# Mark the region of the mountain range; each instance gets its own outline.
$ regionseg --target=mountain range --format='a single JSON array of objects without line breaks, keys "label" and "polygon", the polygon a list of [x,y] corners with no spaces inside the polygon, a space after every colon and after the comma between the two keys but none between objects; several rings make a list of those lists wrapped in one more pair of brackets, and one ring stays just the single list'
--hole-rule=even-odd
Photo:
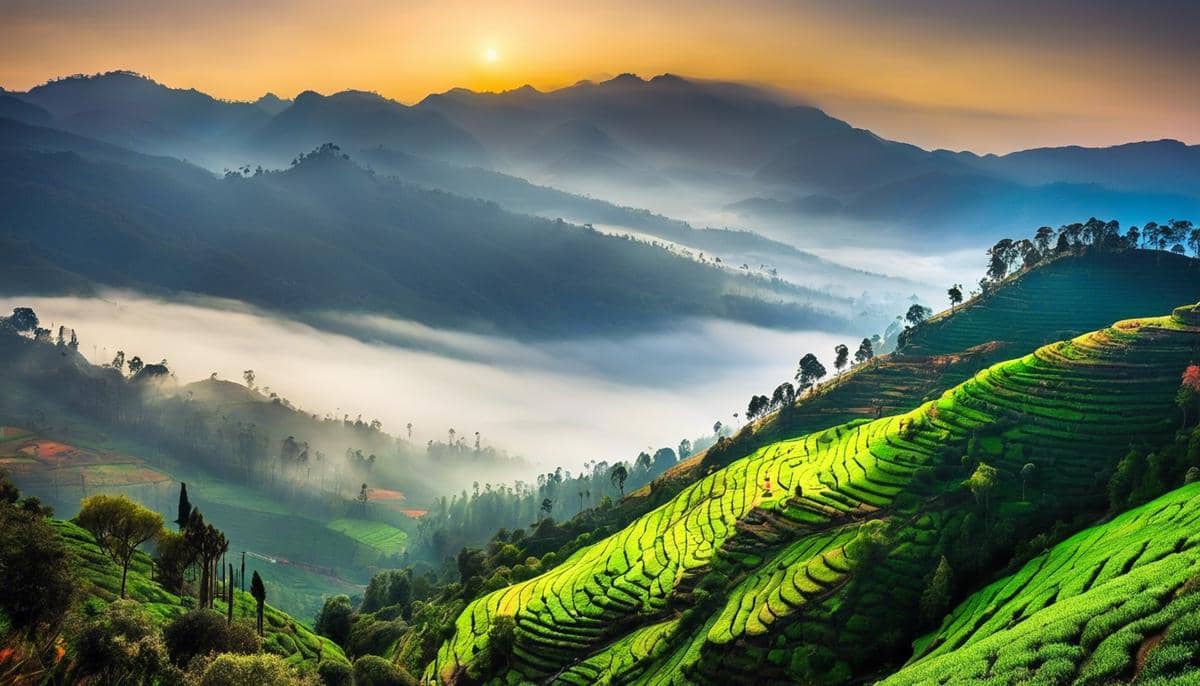
[{"label": "mountain range", "polygon": [[253,103],[222,101],[197,91],[170,88],[128,71],[58,79],[23,93],[5,92],[0,103],[0,116],[55,127],[144,152],[183,157],[215,169],[245,165],[277,166],[323,142],[334,142],[350,152],[379,147],[449,163],[501,171],[566,190],[604,196],[663,212],[656,199],[671,197],[679,204],[732,212],[742,224],[769,226],[801,220],[890,221],[947,235],[950,227],[984,243],[987,231],[1074,219],[1082,208],[1129,222],[1166,219],[1151,212],[1186,216],[1200,208],[1200,147],[1171,140],[1136,142],[1105,148],[1042,148],[1000,155],[930,150],[886,139],[779,93],[743,84],[700,80],[665,74],[646,80],[631,74],[544,92],[529,86],[493,94],[454,88],[408,106],[373,93],[351,90],[324,96],[308,90],[287,101],[270,94]]}]

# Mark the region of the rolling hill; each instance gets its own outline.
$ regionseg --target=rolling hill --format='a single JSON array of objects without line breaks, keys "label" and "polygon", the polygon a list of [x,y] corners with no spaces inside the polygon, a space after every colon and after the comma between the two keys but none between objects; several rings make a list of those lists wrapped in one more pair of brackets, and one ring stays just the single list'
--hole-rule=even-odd
[{"label": "rolling hill", "polygon": [[940,628],[917,643],[917,654],[908,665],[881,682],[880,686],[1043,683],[1048,684],[1194,684],[1200,676],[1195,647],[1200,635],[1200,596],[1196,592],[1200,586],[1200,484],[1190,484],[1100,525],[1085,530],[1040,555],[1016,572],[971,595],[945,619]]},{"label": "rolling hill", "polygon": [[[685,683],[842,682],[901,657],[918,629],[923,582],[944,554],[964,579],[982,575],[1023,537],[1059,517],[1096,507],[1097,482],[1113,467],[1130,440],[1151,444],[1168,438],[1179,424],[1174,398],[1180,372],[1196,355],[1200,332],[1185,314],[1121,321],[1111,327],[1041,347],[1029,355],[993,365],[911,411],[870,421],[860,420],[772,442],[706,476],[617,533],[579,550],[551,571],[476,599],[460,615],[455,631],[424,675],[438,684],[493,677],[582,684],[602,682]],[[505,667],[475,658],[491,649],[512,655]],[[1037,482],[1027,491],[1025,464],[1035,464]]]},{"label": "rolling hill", "polygon": [[1172,254],[1149,251],[1126,251],[1117,253],[1089,253],[1065,256],[1009,278],[995,290],[932,318],[913,331],[898,351],[875,359],[823,384],[816,392],[741,429],[728,446],[709,449],[679,464],[644,493],[638,493],[626,506],[636,512],[646,498],[657,505],[714,466],[720,466],[776,439],[822,430],[849,421],[911,410],[997,361],[1056,340],[1071,337],[1119,319],[1169,310],[1177,303],[1194,299],[1200,291],[1200,261]]}]

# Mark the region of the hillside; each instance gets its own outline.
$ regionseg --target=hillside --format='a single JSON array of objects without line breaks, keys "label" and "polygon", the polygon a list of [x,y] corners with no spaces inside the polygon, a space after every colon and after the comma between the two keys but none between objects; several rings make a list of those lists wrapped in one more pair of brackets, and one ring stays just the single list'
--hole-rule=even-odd
[{"label": "hillside", "polygon": [[421,189],[373,175],[330,146],[306,156],[286,171],[216,178],[192,166],[133,153],[56,131],[0,119],[0,241],[23,247],[0,254],[0,291],[28,293],[31,276],[27,253],[83,282],[163,294],[183,292],[236,299],[321,324],[320,314],[369,312],[416,320],[427,324],[510,334],[528,338],[631,330],[686,318],[710,316],[786,328],[846,329],[849,323],[820,304],[825,294],[714,267],[650,246],[562,222],[505,212],[492,203]]},{"label": "hillside", "polygon": [[656,502],[704,474],[710,467],[723,465],[767,443],[785,437],[822,430],[844,422],[911,410],[993,363],[1055,340],[1071,337],[1121,319],[1170,310],[1178,303],[1194,300],[1200,291],[1200,261],[1164,252],[1126,251],[1118,253],[1088,253],[1060,258],[1010,278],[988,294],[935,317],[916,328],[899,351],[875,359],[823,384],[817,392],[742,429],[728,446],[711,449],[682,462],[653,487]]},{"label": "hillside", "polygon": [[[918,611],[924,584],[943,554],[965,580],[983,575],[1021,540],[1060,517],[1097,507],[1097,488],[1130,442],[1164,441],[1179,424],[1174,399],[1180,373],[1200,343],[1200,329],[1168,316],[1125,321],[990,367],[909,412],[792,436],[765,446],[712,473],[615,534],[580,550],[549,572],[476,599],[467,607],[425,677],[442,684],[498,676],[577,684],[635,680],[646,683],[750,683],[819,680],[839,683],[906,656],[908,642],[922,629]],[[1037,480],[1029,490],[1026,464],[1035,464]],[[489,658],[494,650],[512,657],[500,666]]]},{"label": "hillside", "polygon": [[1200,635],[1200,593],[1200,546],[1200,484],[1191,484],[1066,540],[1017,571],[970,596],[946,618],[940,629],[920,640],[913,661],[880,685],[955,684],[1077,683],[1191,684],[1200,679],[1195,647]]},{"label": "hillside", "polygon": [[[345,661],[345,656],[335,643],[312,632],[307,625],[268,604],[264,616],[264,649],[284,657],[292,664],[315,664],[318,659]],[[117,599],[120,585],[121,569],[98,548],[91,534],[68,521],[52,520],[52,525],[68,544],[78,561],[77,569],[83,582],[81,601],[86,604],[93,599],[106,603]],[[147,554],[139,552],[135,557],[127,578],[127,596],[140,604],[164,624],[182,615],[190,609],[181,598],[167,591],[153,579],[153,563]],[[237,590],[235,596],[234,617],[254,619],[255,601],[248,592]],[[222,614],[226,612],[224,600],[217,600],[214,608]],[[269,578],[271,571],[264,568],[260,571],[265,578]],[[247,567],[248,576],[253,570],[252,564]]]}]

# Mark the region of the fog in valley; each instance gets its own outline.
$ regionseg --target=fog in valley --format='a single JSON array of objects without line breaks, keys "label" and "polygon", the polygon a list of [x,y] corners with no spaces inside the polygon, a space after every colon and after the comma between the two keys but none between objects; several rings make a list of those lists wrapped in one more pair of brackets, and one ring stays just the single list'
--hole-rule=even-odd
[{"label": "fog in valley", "polygon": [[[838,343],[854,344],[852,337],[816,331],[786,332],[715,320],[697,320],[670,329],[624,337],[579,339],[526,343],[498,337],[458,333],[376,316],[332,316],[322,329],[276,317],[226,300],[162,301],[127,292],[109,291],[98,298],[10,297],[0,303],[5,310],[24,304],[34,308],[44,322],[75,328],[81,340],[80,351],[95,363],[105,363],[120,349],[149,361],[165,359],[180,384],[206,378],[216,371],[218,378],[240,381],[244,370],[255,369],[257,383],[311,413],[382,420],[385,430],[398,434],[412,421],[414,441],[444,440],[449,427],[466,436],[479,431],[484,442],[525,458],[539,467],[576,467],[590,459],[632,459],[639,452],[711,433],[713,422],[735,423],[752,393],[767,393],[794,374],[797,360],[807,352],[815,352],[832,372],[832,348]],[[338,326],[357,335],[351,336],[326,330]]]}]

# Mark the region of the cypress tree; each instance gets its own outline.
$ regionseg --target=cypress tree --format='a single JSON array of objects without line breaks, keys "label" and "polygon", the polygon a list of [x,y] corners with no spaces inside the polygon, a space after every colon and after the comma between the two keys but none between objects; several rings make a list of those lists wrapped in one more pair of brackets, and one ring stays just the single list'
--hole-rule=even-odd
[{"label": "cypress tree", "polygon": [[177,517],[175,522],[180,530],[186,527],[193,509],[191,505],[187,494],[186,483],[181,482],[181,486],[178,506]]},{"label": "cypress tree", "polygon": [[263,636],[263,616],[266,593],[265,587],[259,574],[256,570],[252,575],[251,589],[251,595],[255,598],[257,605],[257,626],[259,635]]},{"label": "cypress tree", "polygon": [[234,595],[234,585],[232,582],[234,573],[233,564],[228,564],[228,571],[230,582],[227,586],[227,623],[231,624],[233,619]]}]

